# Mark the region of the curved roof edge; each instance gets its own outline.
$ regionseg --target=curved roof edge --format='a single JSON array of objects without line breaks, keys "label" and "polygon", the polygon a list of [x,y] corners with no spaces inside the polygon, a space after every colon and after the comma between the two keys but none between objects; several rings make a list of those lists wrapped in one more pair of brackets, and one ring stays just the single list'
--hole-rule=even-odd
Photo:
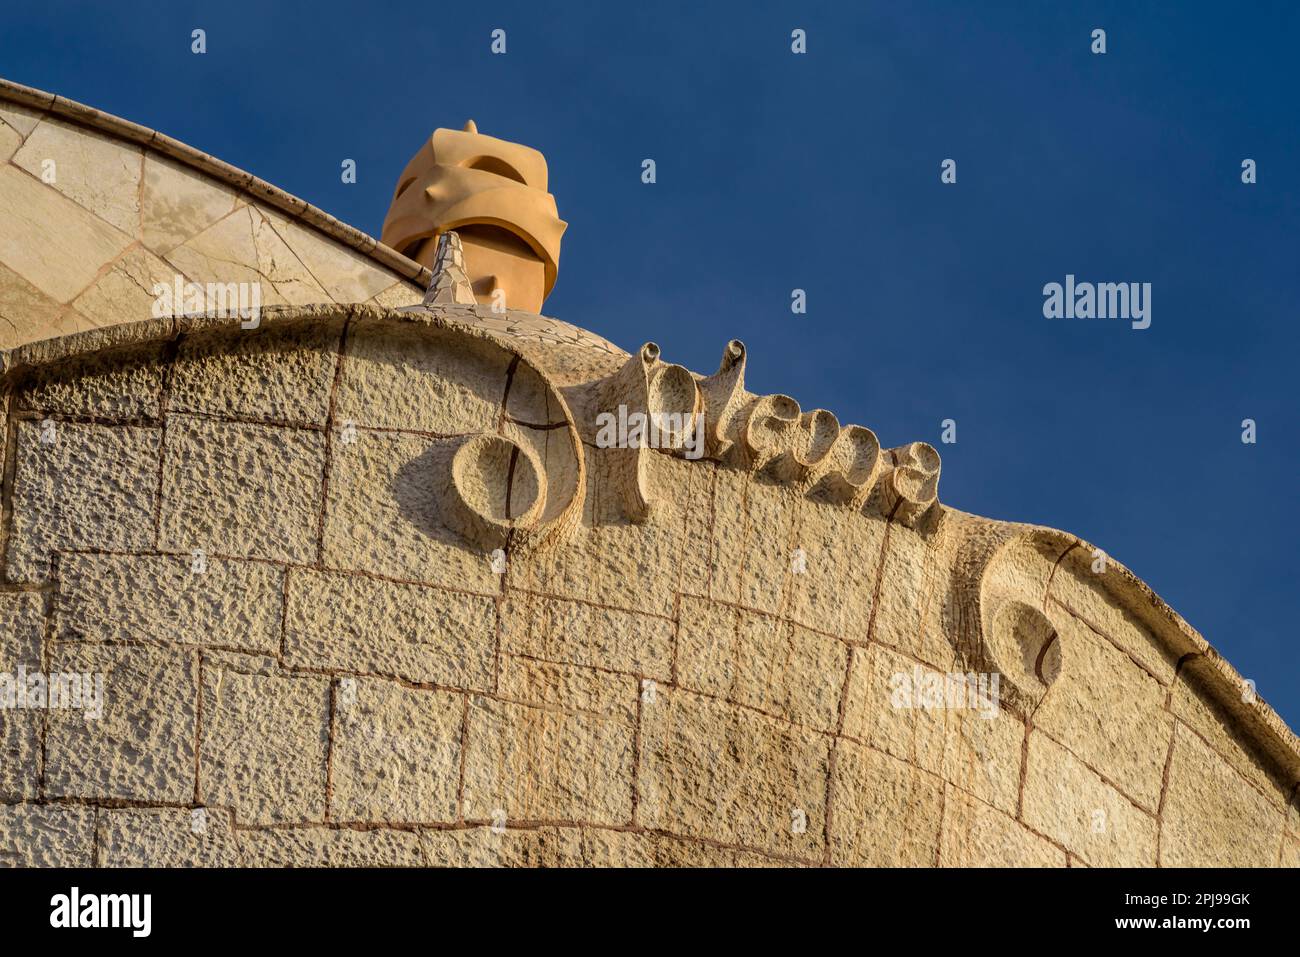
[{"label": "curved roof edge", "polygon": [[[1105,584],[1127,598],[1126,604],[1147,623],[1154,635],[1183,663],[1197,660],[1208,666],[1204,677],[1218,703],[1241,721],[1245,729],[1290,776],[1293,802],[1300,791],[1300,739],[1261,695],[1244,701],[1241,691],[1246,681],[1236,668],[1138,576],[1108,554]],[[241,333],[240,318],[173,316],[91,329],[58,338],[43,340],[0,351],[0,397],[10,390],[16,379],[38,368],[112,349],[145,345],[199,332]],[[513,349],[519,346],[510,334],[465,321],[473,312],[438,306],[405,310],[362,303],[267,307],[262,310],[262,327],[345,316],[351,319],[389,319],[451,329]],[[1017,535],[1044,536],[1068,544],[1067,550],[1092,547],[1077,536],[1048,527],[982,518],[941,504],[940,508],[958,517],[1004,528],[1006,536],[994,546],[1000,548]]]},{"label": "curved roof edge", "polygon": [[70,99],[0,78],[0,101],[7,101],[101,131],[156,152],[246,192],[282,212],[291,219],[328,236],[404,277],[427,288],[432,278],[429,270],[368,235],[272,184],[167,135]]},{"label": "curved roof edge", "polygon": [[[1105,553],[1105,568],[1095,576],[1098,583],[1157,638],[1176,660],[1175,682],[1191,665],[1219,704],[1245,727],[1274,761],[1290,775],[1291,799],[1300,798],[1300,738],[1262,695],[1258,694],[1234,665],[1141,578],[1124,564],[1081,537],[1049,526],[987,519],[944,505],[945,511],[968,520],[995,524],[1004,530],[991,544],[986,559],[1018,539],[1055,546],[1060,551],[1052,570],[1052,577],[1071,553],[1078,550],[1088,556]],[[1249,696],[1242,694],[1247,686],[1253,689]]]}]

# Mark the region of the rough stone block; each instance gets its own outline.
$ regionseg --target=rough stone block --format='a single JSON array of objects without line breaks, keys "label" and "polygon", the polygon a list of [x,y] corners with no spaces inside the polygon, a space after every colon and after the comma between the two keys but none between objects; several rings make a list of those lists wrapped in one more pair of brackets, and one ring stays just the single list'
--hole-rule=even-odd
[{"label": "rough stone block", "polygon": [[840,692],[845,676],[849,648],[845,643],[780,619],[691,596],[682,596],[679,612],[678,680],[682,686],[767,712],[802,725],[833,733],[837,723]]},{"label": "rough stone block", "polygon": [[449,443],[417,435],[357,430],[354,442],[335,442],[332,449],[322,562],[329,568],[362,570],[393,578],[431,583],[485,594],[497,593],[500,588],[500,576],[493,572],[490,552],[472,550],[444,518],[443,504],[449,494]]},{"label": "rough stone block", "polygon": [[71,554],[61,558],[56,634],[60,640],[121,643],[156,642],[242,650],[250,653],[273,654],[278,653],[284,569],[266,563],[176,556]]},{"label": "rough stone block", "polygon": [[324,426],[328,416],[330,391],[334,379],[343,320],[270,326],[234,334],[224,331],[183,338],[173,367],[168,406],[173,411],[199,413],[284,424]]},{"label": "rough stone block", "polygon": [[222,422],[182,415],[170,415],[166,433],[161,532],[161,548],[188,553],[195,548],[218,554],[300,563],[316,560],[326,441],[322,432]]},{"label": "rough stone block", "polygon": [[1057,614],[1053,619],[1061,644],[1061,670],[1034,714],[1033,722],[1126,792],[1133,800],[1152,812],[1158,805],[1172,722],[1164,707],[1167,689],[1133,663],[1131,659],[1070,615]]},{"label": "rough stone block", "polygon": [[673,624],[670,620],[585,603],[512,592],[503,603],[503,649],[513,654],[524,654],[551,661],[592,666],[643,675],[665,683],[671,679]]},{"label": "rough stone block", "polygon": [[0,805],[0,867],[94,867],[94,833],[96,808],[65,805],[21,805]]},{"label": "rough stone block", "polygon": [[158,417],[163,380],[162,343],[147,346],[96,352],[37,369],[32,373],[16,396],[19,410],[48,414],[83,415],[122,419],[153,419]]},{"label": "rough stone block", "polygon": [[738,469],[716,467],[714,475],[710,516],[710,534],[707,561],[709,572],[709,597],[723,602],[738,603],[741,595],[741,570],[738,556],[742,555],[746,540],[745,504],[749,478],[748,474]]},{"label": "rough stone block", "polygon": [[330,819],[343,822],[402,823],[450,822],[456,820],[463,720],[466,705],[463,694],[408,689],[392,682],[361,678],[334,682],[334,719],[330,761],[331,777]]},{"label": "rough stone block", "polygon": [[718,467],[711,462],[697,461],[689,465],[685,473],[684,508],[681,518],[683,542],[678,571],[679,591],[707,596],[710,592],[710,580],[712,576],[712,534],[715,474]]},{"label": "rough stone block", "polygon": [[510,828],[475,827],[467,829],[427,830],[420,832],[428,865],[438,867],[522,867],[545,868],[577,867],[583,864],[582,834],[578,828],[566,827]]},{"label": "rough stone block", "polygon": [[737,868],[802,866],[800,862],[781,857],[773,857],[739,848],[721,846],[694,839],[665,834],[592,828],[582,828],[581,833],[581,867],[649,868]]},{"label": "rough stone block", "polygon": [[1282,806],[1275,806],[1195,735],[1180,727],[1176,735],[1162,817],[1160,836],[1160,865],[1170,867],[1275,867],[1284,826]]},{"label": "rough stone block", "polygon": [[55,421],[44,428],[39,420],[18,422],[16,477],[13,504],[13,531],[8,548],[8,578],[13,581],[33,583],[46,580],[50,570],[50,553],[57,550],[90,549],[128,551],[152,548],[160,437],[158,429],[108,426]]},{"label": "rough stone block", "polygon": [[794,523],[800,506],[796,490],[769,481],[761,475],[751,476],[744,492],[741,514],[744,524],[743,550],[727,552],[725,544],[719,560],[736,562],[740,567],[739,594],[731,599],[746,607],[774,614],[782,612],[785,606],[787,589],[792,579],[795,560]]},{"label": "rough stone block", "polygon": [[667,617],[673,616],[676,589],[684,574],[683,556],[687,553],[684,511],[690,496],[689,469],[696,467],[664,454],[649,454],[646,460],[647,482],[660,496],[650,517],[640,524],[631,521],[625,512],[614,461],[605,451],[586,448],[587,485],[582,522],[565,541],[515,561],[509,584],[550,595]]},{"label": "rough stone block", "polygon": [[220,649],[204,649],[201,653],[201,661],[205,670],[210,667],[215,669],[234,671],[252,675],[271,676],[283,675],[285,671],[278,657],[248,654]]},{"label": "rough stone block", "polygon": [[865,641],[875,596],[876,579],[879,571],[885,522],[844,506],[805,498],[800,501],[793,548],[802,550],[801,573],[791,576],[787,606],[788,616],[804,626],[852,640]]},{"label": "rough stone block", "polygon": [[222,809],[145,808],[101,810],[98,821],[98,867],[161,867],[168,868],[191,867],[239,867],[238,847],[232,830],[229,812]]},{"label": "rough stone block", "polygon": [[[600,838],[606,838],[613,845],[610,850],[619,850],[618,844],[612,841],[615,837],[640,838],[633,846],[631,841],[623,841],[626,847],[621,856],[612,857],[608,866],[651,866],[659,868],[741,868],[802,867],[805,863],[787,858],[770,856],[741,848],[724,847],[697,840],[662,834],[646,834],[612,835],[608,832],[589,830],[584,833],[584,856],[590,866],[606,866],[607,853]],[[627,859],[628,865],[618,863],[619,859]],[[645,857],[645,864],[638,863],[640,857]]]},{"label": "rough stone block", "polygon": [[1063,846],[1091,866],[1155,866],[1157,823],[1154,817],[1140,809],[1067,750],[1040,731],[1030,733],[1024,786],[1022,819],[1032,828]]},{"label": "rough stone block", "polygon": [[206,803],[232,808],[237,823],[258,825],[320,821],[324,814],[329,712],[329,684],[324,678],[247,675],[232,671],[204,668],[203,678],[199,776],[199,797]]},{"label": "rough stone block", "polygon": [[419,836],[414,830],[333,828],[329,827],[304,827],[249,830],[237,832],[243,866],[292,868],[315,867],[417,867],[425,863]]},{"label": "rough stone block", "polygon": [[[845,713],[844,734],[949,780],[1008,813],[1015,814],[1019,782],[1024,726],[1020,719],[998,705],[986,676],[974,675],[977,694],[972,695],[968,674],[962,683],[883,647],[874,645],[855,649]],[[931,689],[937,686],[953,696],[936,707],[926,707]]]},{"label": "rough stone block", "polygon": [[824,848],[824,820],[830,740],[827,736],[738,707],[686,692],[660,689],[653,704],[643,703],[640,749],[638,823],[648,827],[801,858],[817,858]]},{"label": "rough stone block", "polygon": [[966,710],[949,714],[941,775],[944,779],[957,785],[984,801],[1010,814],[1014,814],[1016,809],[1026,727],[1017,716],[1001,707],[995,718],[985,718],[982,712]]},{"label": "rough stone block", "polygon": [[878,600],[872,612],[873,639],[909,654],[946,673],[951,667],[956,655],[940,626],[942,606],[945,598],[948,573],[942,550],[943,528],[935,519],[926,519],[915,529],[896,521],[890,523],[880,577]]},{"label": "rough stone block", "polygon": [[42,758],[41,743],[44,711],[18,707],[20,665],[28,673],[43,672],[44,596],[32,593],[0,593],[0,802],[28,800],[38,797]]},{"label": "rough stone block", "polygon": [[959,789],[948,785],[944,796],[942,841],[939,864],[950,867],[1067,867],[1067,854],[1007,815],[997,810]]},{"label": "rough stone block", "polygon": [[[587,713],[620,720],[630,724],[636,721],[638,696],[643,693],[634,677],[611,673],[593,668],[560,664],[506,654],[502,660],[498,697],[530,705]],[[656,694],[647,687],[645,694]]]},{"label": "rough stone block", "polygon": [[428,830],[421,833],[429,863],[435,866],[470,867],[607,867],[630,868],[663,867],[710,867],[717,868],[790,866],[786,860],[670,835],[592,827],[540,827],[495,829],[486,827]]},{"label": "rough stone block", "polygon": [[[1277,768],[1276,761],[1263,753],[1243,727],[1243,722],[1219,696],[1210,690],[1209,681],[1211,665],[1192,659],[1184,665],[1173,688],[1169,707],[1175,716],[1211,744],[1213,748],[1228,764],[1277,802],[1286,802],[1291,795],[1293,784]],[[1241,693],[1245,697],[1251,690],[1243,686]],[[1243,702],[1233,702],[1244,709]]]},{"label": "rough stone block", "polygon": [[346,671],[475,690],[489,690],[493,687],[497,635],[497,613],[493,598],[419,585],[404,584],[363,576],[295,569],[289,572],[287,613],[285,620],[285,662],[292,667]]},{"label": "rough stone block", "polygon": [[[578,832],[580,847],[580,866],[589,867],[644,868],[655,866],[661,855],[658,851],[659,844],[665,840],[661,836],[639,832],[598,828],[580,828]],[[697,846],[703,846],[696,842],[691,842]]]},{"label": "rough stone block", "polygon": [[1090,553],[1076,549],[1060,565],[1052,577],[1049,592],[1052,601],[1107,636],[1166,685],[1172,683],[1178,657],[1106,589],[1091,570],[1095,560]]},{"label": "rough stone block", "polygon": [[597,714],[528,706],[475,696],[470,699],[464,778],[464,817],[471,820],[542,821],[575,821],[602,824],[626,824],[632,819],[635,727],[620,716],[611,719]]},{"label": "rough stone block", "polygon": [[894,757],[842,738],[838,743],[831,792],[830,844],[831,864],[838,866],[886,867],[891,866],[934,866],[938,850],[944,785],[940,779]]},{"label": "rough stone block", "polygon": [[[682,517],[689,494],[688,474],[693,465],[661,453],[647,456],[647,482],[657,490],[658,499],[652,515],[642,524],[631,523],[623,512],[601,517],[584,541],[589,546],[587,592],[565,593],[599,603],[650,614],[671,616],[681,576],[685,524]],[[615,501],[616,482],[610,457],[587,448],[587,465],[595,487],[587,492],[594,500],[592,518]]]},{"label": "rough stone block", "polygon": [[1287,835],[1283,840],[1282,852],[1279,861],[1279,867],[1295,868],[1300,867],[1300,841]]},{"label": "rough stone block", "polygon": [[195,652],[167,648],[106,646],[77,643],[56,643],[49,652],[50,671],[65,676],[87,676],[97,684],[102,675],[102,715],[94,717],[95,706],[79,708],[50,710],[46,734],[45,794],[49,797],[126,800],[159,803],[179,803],[193,800],[195,773],[195,733],[198,660]]},{"label": "rough stone block", "polygon": [[485,342],[467,340],[464,336],[412,322],[375,321],[357,323],[348,336],[343,369],[336,398],[336,421],[352,420],[360,427],[401,429],[447,435],[484,431],[495,432],[502,408],[511,356],[505,350]]}]

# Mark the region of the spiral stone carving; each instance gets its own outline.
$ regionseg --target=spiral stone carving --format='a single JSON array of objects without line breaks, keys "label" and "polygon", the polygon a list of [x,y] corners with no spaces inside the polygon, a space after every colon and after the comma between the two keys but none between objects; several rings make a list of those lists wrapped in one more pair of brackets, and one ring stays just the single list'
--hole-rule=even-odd
[{"label": "spiral stone carving", "polygon": [[[649,479],[648,456],[657,452],[693,459],[703,456],[726,466],[764,474],[824,500],[855,509],[868,506],[902,524],[915,525],[936,502],[941,459],[933,447],[921,441],[884,451],[872,430],[860,425],[842,425],[828,409],[803,410],[793,397],[777,394],[758,396],[745,390],[746,347],[733,339],[725,347],[718,371],[701,378],[682,366],[663,362],[659,345],[647,341],[611,375],[562,391],[547,383],[554,406],[566,416],[566,424],[574,421],[569,409],[572,402],[582,427],[574,426],[575,456],[580,462],[582,441],[595,445],[606,459],[624,514],[635,523],[651,519],[657,494]],[[479,538],[498,540],[505,535],[524,536],[538,523],[545,525],[556,516],[548,501],[556,495],[536,454],[506,440],[520,438],[508,430],[498,442],[466,444],[458,453],[453,471],[456,495],[455,526]],[[489,468],[508,473],[512,465],[516,471],[509,504],[504,500],[503,479],[486,477]],[[602,425],[617,421],[622,432],[611,442]],[[563,494],[581,505],[581,489],[569,487]],[[527,493],[516,486],[525,481]]]},{"label": "spiral stone carving", "polygon": [[502,436],[480,433],[462,439],[451,459],[452,495],[448,497],[448,522],[467,537],[488,548],[501,547],[512,531],[532,529],[540,518],[547,493],[545,472],[530,450]]},{"label": "spiral stone carving", "polygon": [[803,413],[797,400],[785,395],[754,396],[744,390],[745,347],[738,339],[728,342],[717,373],[698,382],[705,406],[705,428],[710,457],[752,471],[764,470],[782,481],[806,488],[834,501],[857,509],[867,503],[877,491],[882,511],[911,526],[936,502],[941,459],[933,447],[920,441],[883,453],[874,432],[860,425],[841,426],[835,416],[823,408]]},{"label": "spiral stone carving", "polygon": [[893,467],[886,476],[884,501],[887,509],[899,520],[912,526],[926,510],[937,501],[937,488],[941,464],[938,452],[928,443],[914,442],[891,451]]},{"label": "spiral stone carving", "polygon": [[[437,497],[440,521],[478,549],[489,551],[508,546],[519,554],[568,535],[580,522],[586,490],[586,468],[581,437],[567,401],[551,379],[508,343],[417,307],[407,313],[411,321],[428,324],[442,330],[411,353],[418,361],[458,370],[463,384],[458,394],[457,421],[449,421],[446,428],[464,428],[464,433],[438,438],[431,463],[445,492]],[[484,428],[491,421],[495,430]]]},{"label": "spiral stone carving", "polygon": [[[613,375],[599,383],[597,389],[599,414],[617,416],[620,422],[639,419],[645,425],[635,434],[630,433],[605,451],[613,458],[616,481],[628,515],[634,522],[645,522],[653,512],[654,500],[647,476],[647,458],[652,446],[667,452],[683,451],[692,444],[703,402],[694,377],[685,367],[661,362],[659,346],[648,341]],[[652,422],[655,433],[647,434]]]}]

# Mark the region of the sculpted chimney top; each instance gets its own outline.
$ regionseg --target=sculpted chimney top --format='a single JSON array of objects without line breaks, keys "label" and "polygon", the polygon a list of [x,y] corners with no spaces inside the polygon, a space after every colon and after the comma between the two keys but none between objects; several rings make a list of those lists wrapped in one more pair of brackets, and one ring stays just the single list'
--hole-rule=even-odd
[{"label": "sculpted chimney top", "polygon": [[537,313],[556,282],[562,234],[568,225],[559,218],[554,198],[547,191],[547,168],[544,156],[535,149],[480,134],[472,118],[462,130],[437,129],[409,162],[399,178],[382,230],[381,241],[425,266],[435,267],[441,235],[455,229],[463,247],[464,266],[477,302]]}]

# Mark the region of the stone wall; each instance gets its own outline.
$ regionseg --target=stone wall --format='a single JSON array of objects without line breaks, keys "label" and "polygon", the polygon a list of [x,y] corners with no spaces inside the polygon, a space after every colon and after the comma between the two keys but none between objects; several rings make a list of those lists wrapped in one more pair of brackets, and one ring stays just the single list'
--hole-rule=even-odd
[{"label": "stone wall", "polygon": [[[369,307],[286,310],[252,333],[228,325],[171,319],[11,354],[5,376],[0,599],[0,669],[104,675],[103,717],[53,709],[0,710],[0,863],[36,865],[1037,865],[1300,865],[1295,741],[1261,702],[1230,700],[1231,675],[1209,647],[1116,567],[1095,576],[1089,548],[1062,533],[986,521],[932,503],[906,522],[900,502],[817,495],[768,471],[653,452],[628,465],[625,450],[596,449],[583,423],[620,362],[591,359],[610,376],[592,389],[556,385],[545,358],[563,350],[473,328],[473,310],[402,314]],[[898,708],[893,676],[996,670],[1005,690],[999,710]]]}]

